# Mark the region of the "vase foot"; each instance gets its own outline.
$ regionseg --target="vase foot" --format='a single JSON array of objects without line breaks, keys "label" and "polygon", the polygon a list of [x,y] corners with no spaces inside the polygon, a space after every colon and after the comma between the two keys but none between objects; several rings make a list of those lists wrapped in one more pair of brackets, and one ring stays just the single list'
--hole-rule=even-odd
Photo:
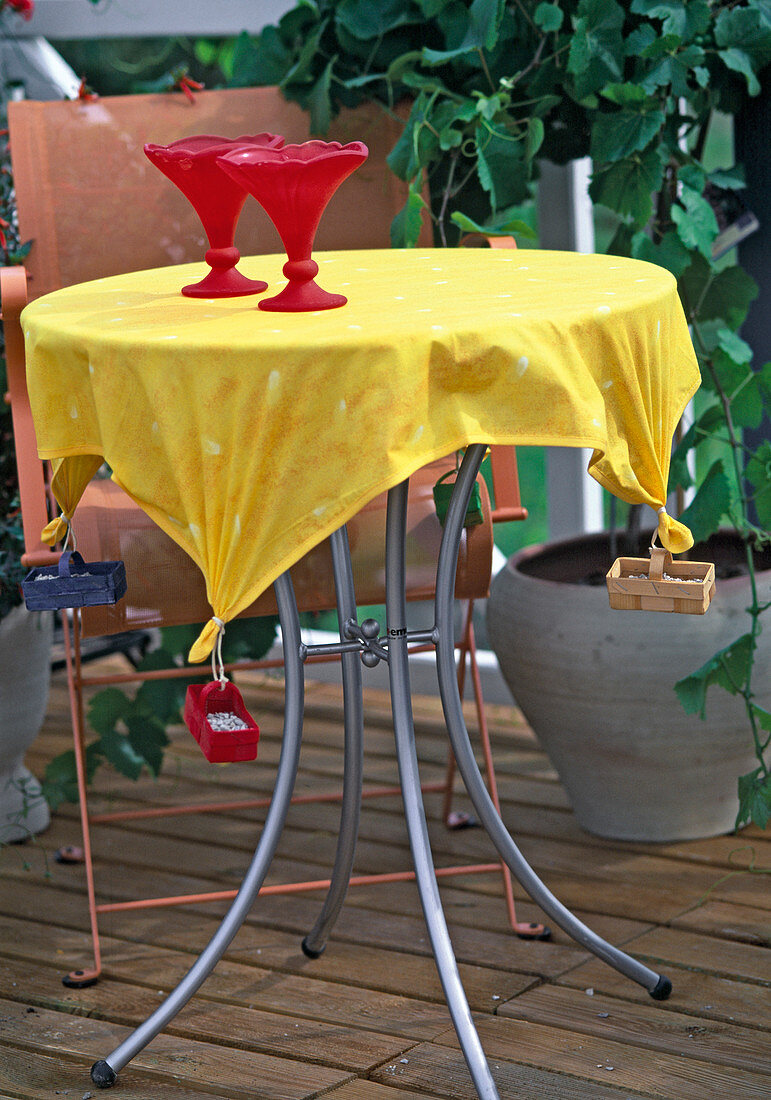
[{"label": "vase foot", "polygon": [[344,295],[327,292],[317,285],[314,280],[298,283],[289,282],[285,288],[276,295],[270,298],[261,300],[258,304],[259,309],[268,311],[285,312],[301,312],[331,309],[341,307],[347,303],[347,299]]},{"label": "vase foot", "polygon": [[212,298],[245,296],[264,292],[269,285],[265,281],[248,279],[235,269],[214,269],[198,283],[186,285],[182,288],[181,293],[188,297]]}]

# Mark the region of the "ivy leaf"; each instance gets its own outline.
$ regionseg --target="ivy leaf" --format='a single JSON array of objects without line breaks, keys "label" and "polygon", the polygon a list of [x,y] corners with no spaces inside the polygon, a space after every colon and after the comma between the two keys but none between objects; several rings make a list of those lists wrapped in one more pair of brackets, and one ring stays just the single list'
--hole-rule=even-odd
[{"label": "ivy leaf", "polygon": [[676,226],[678,235],[687,248],[698,250],[706,259],[711,259],[713,242],[718,233],[717,221],[712,207],[702,195],[688,187],[683,186],[677,203],[672,205],[672,219]]},{"label": "ivy leaf", "polygon": [[357,39],[367,41],[380,38],[390,31],[400,26],[424,23],[424,14],[418,7],[400,0],[378,0],[377,5],[368,0],[341,0],[336,8],[335,17],[336,22]]},{"label": "ivy leaf", "polygon": [[674,35],[666,35],[655,41],[643,51],[643,58],[657,62],[648,70],[642,82],[642,88],[651,95],[659,88],[671,88],[673,95],[687,97],[692,94],[692,84],[694,80],[699,87],[706,87],[709,80],[709,71],[702,63],[706,57],[703,49],[694,45],[681,48],[680,39]]},{"label": "ivy leaf", "polygon": [[[617,161],[646,148],[653,140],[663,125],[665,117],[656,100],[646,96],[642,89],[632,85],[611,85],[602,93],[607,97],[623,103],[620,110],[597,114],[594,122],[591,141],[591,156],[598,162]],[[634,88],[633,92],[626,90]]]},{"label": "ivy leaf", "polygon": [[740,364],[747,364],[751,362],[753,354],[751,347],[736,332],[729,328],[723,327],[718,330],[718,344],[723,353],[735,363]]},{"label": "ivy leaf", "polygon": [[610,81],[621,81],[622,71],[619,59],[623,56],[623,42],[621,31],[625,16],[623,9],[613,0],[580,0],[566,68],[575,78],[574,95],[580,101],[598,91]]},{"label": "ivy leaf", "polygon": [[545,134],[545,128],[542,119],[538,117],[532,117],[528,119],[527,128],[524,144],[524,159],[529,162],[533,160],[540,148],[543,142]]},{"label": "ivy leaf", "polygon": [[771,817],[771,775],[764,775],[762,768],[757,768],[752,772],[740,777],[738,781],[739,809],[735,825],[736,829],[747,823],[752,822],[760,828],[765,829]]},{"label": "ivy leaf", "polygon": [[707,174],[701,165],[695,162],[683,164],[679,169],[678,174],[678,181],[683,185],[700,195],[703,193],[707,180]]},{"label": "ivy leaf", "polygon": [[[143,681],[135,695],[135,704],[144,711],[153,715],[165,723],[178,721],[180,709],[183,705],[187,685],[194,682],[199,678],[198,674],[193,674],[188,678],[156,679]],[[137,669],[141,672],[168,669],[176,665],[173,654],[162,648],[146,654]]]},{"label": "ivy leaf", "polygon": [[745,7],[724,7],[716,17],[714,31],[716,44],[723,50],[737,49],[747,55],[755,72],[760,72],[763,67],[771,61],[771,18],[768,3],[764,2]]},{"label": "ivy leaf", "polygon": [[520,140],[507,132],[495,129],[477,131],[477,175],[484,190],[489,193],[491,208],[495,211],[523,202],[528,197],[529,167],[523,156],[524,150]]},{"label": "ivy leaf", "polygon": [[474,0],[466,14],[467,21],[465,34],[459,46],[453,49],[440,51],[425,47],[422,52],[425,63],[429,65],[441,64],[475,50],[493,50],[497,43],[499,30],[505,9],[505,0]]},{"label": "ivy leaf", "polygon": [[308,35],[303,44],[296,61],[286,72],[279,85],[283,89],[296,84],[300,85],[313,83],[319,55],[319,48],[321,37],[327,26],[327,20],[317,26],[313,34]]},{"label": "ivy leaf", "polygon": [[337,57],[329,61],[323,72],[311,89],[304,98],[303,106],[310,111],[310,130],[313,135],[324,135],[328,132],[334,113],[330,95],[333,67]]},{"label": "ivy leaf", "polygon": [[88,708],[88,722],[95,731],[103,736],[115,729],[118,722],[125,718],[132,705],[132,700],[122,691],[116,687],[108,687],[98,692],[91,698]]},{"label": "ivy leaf", "polygon": [[761,86],[754,72],[752,59],[745,51],[737,48],[732,47],[727,49],[718,51],[718,55],[727,68],[744,76],[746,80],[750,96],[757,96],[761,90]]},{"label": "ivy leaf", "polygon": [[726,321],[733,328],[738,328],[746,317],[749,307],[758,295],[759,289],[753,278],[736,265],[728,267],[718,272],[711,263],[711,259],[695,253],[690,266],[681,278],[681,294],[689,310],[698,309],[700,320],[705,321],[720,318]]},{"label": "ivy leaf", "polygon": [[765,530],[771,531],[771,442],[765,440],[753,454],[746,465],[745,476],[754,489],[753,501],[757,512],[759,522]]},{"label": "ivy leaf", "polygon": [[226,71],[229,87],[242,87],[276,85],[280,83],[291,63],[292,53],[287,47],[278,28],[273,26],[267,26],[256,40],[244,30],[234,41],[230,59],[219,62],[227,67]]},{"label": "ivy leaf", "polygon": [[642,56],[645,50],[655,41],[657,37],[652,25],[648,24],[644,24],[633,31],[627,36],[624,42],[624,52],[625,56],[638,58]]},{"label": "ivy leaf", "polygon": [[542,2],[538,5],[533,14],[533,19],[535,23],[544,33],[555,32],[559,30],[563,22],[564,14],[559,4]]},{"label": "ivy leaf", "polygon": [[680,520],[690,528],[696,542],[703,541],[718,530],[731,504],[731,495],[730,486],[724,470],[723,460],[718,459],[711,466],[697,490],[695,497],[681,515]]},{"label": "ivy leaf", "polygon": [[[67,750],[50,761],[46,766],[42,786],[43,794],[53,812],[63,801],[77,803],[79,799],[75,755],[73,750]],[[103,757],[98,742],[92,742],[85,749],[85,770],[87,783],[91,783],[98,766]]]},{"label": "ivy leaf", "polygon": [[760,727],[768,732],[771,732],[771,712],[755,704],[752,704],[751,708],[756,721]]},{"label": "ivy leaf", "polygon": [[133,780],[139,779],[146,762],[143,756],[136,752],[127,736],[115,730],[111,730],[102,734],[99,743],[102,752],[106,760],[121,774]]},{"label": "ivy leaf", "polygon": [[753,637],[749,633],[742,636],[729,646],[713,655],[702,667],[675,684],[675,690],[686,714],[698,713],[701,718],[705,717],[707,691],[710,686],[717,685],[735,695],[741,690],[746,682],[754,654],[755,644]]},{"label": "ivy leaf", "polygon": [[711,172],[708,177],[710,183],[720,188],[732,190],[743,190],[746,186],[746,181],[744,167],[743,165],[736,165],[729,169],[718,169]]},{"label": "ivy leaf", "polygon": [[476,101],[476,110],[481,116],[491,122],[502,109],[502,103],[500,95],[494,95],[489,97],[480,96]]},{"label": "ivy leaf", "polygon": [[688,459],[693,449],[703,442],[713,437],[714,433],[724,427],[725,420],[722,408],[715,404],[708,407],[687,429],[672,455],[670,466],[669,491],[674,491],[676,487],[688,488],[694,483],[688,465]]},{"label": "ivy leaf", "polygon": [[592,199],[609,207],[621,215],[631,215],[636,226],[640,227],[647,223],[652,213],[652,196],[661,186],[664,170],[663,154],[654,143],[647,149],[633,154],[629,158],[596,168],[589,188]]},{"label": "ivy leaf", "polygon": [[420,173],[414,183],[410,185],[408,197],[404,206],[394,218],[390,228],[390,234],[391,246],[395,248],[407,248],[416,246],[423,225],[423,212],[426,208],[426,204],[420,192],[422,186]]},{"label": "ivy leaf", "polygon": [[632,12],[646,16],[650,18],[663,20],[662,29],[664,34],[676,35],[684,42],[689,42],[695,35],[704,33],[709,26],[711,18],[710,5],[704,0],[677,0],[633,0],[631,7]]},{"label": "ivy leaf", "polygon": [[451,216],[450,220],[466,233],[477,233],[487,236],[507,236],[515,233],[530,239],[537,239],[537,235],[527,223],[517,218],[512,218],[500,221],[481,224],[460,212],[456,211]]},{"label": "ivy leaf", "polygon": [[685,271],[691,261],[691,254],[675,232],[671,230],[665,233],[659,241],[655,242],[642,230],[633,235],[631,243],[631,257],[651,262],[667,269],[677,278]]},{"label": "ivy leaf", "polygon": [[165,747],[169,744],[169,739],[166,735],[163,722],[152,716],[136,712],[127,717],[128,740],[132,749],[136,755],[154,776],[158,775],[161,769]]},{"label": "ivy leaf", "polygon": [[259,659],[267,655],[275,639],[278,620],[276,616],[261,616],[259,617],[237,618],[229,622],[223,638],[223,657],[225,662],[235,661],[241,658]]},{"label": "ivy leaf", "polygon": [[430,100],[429,96],[421,92],[415,101],[406,124],[396,144],[387,157],[387,162],[392,171],[402,180],[412,180],[421,168],[429,163],[439,147],[438,137],[433,133],[433,127],[429,128],[427,124],[427,111]]},{"label": "ivy leaf", "polygon": [[422,51],[418,50],[413,50],[401,54],[390,63],[386,72],[385,78],[393,83],[397,83],[401,82],[408,71],[413,71],[415,64],[418,63],[422,56]]}]

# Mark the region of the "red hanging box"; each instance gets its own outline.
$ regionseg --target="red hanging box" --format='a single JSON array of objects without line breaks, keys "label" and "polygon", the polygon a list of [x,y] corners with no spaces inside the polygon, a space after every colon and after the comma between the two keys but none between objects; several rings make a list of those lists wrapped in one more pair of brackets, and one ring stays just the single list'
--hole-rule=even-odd
[{"label": "red hanging box", "polygon": [[229,681],[222,682],[215,680],[203,685],[190,685],[187,689],[184,710],[184,720],[208,761],[215,763],[247,761],[256,759],[259,736],[259,728],[245,706],[239,690]]}]

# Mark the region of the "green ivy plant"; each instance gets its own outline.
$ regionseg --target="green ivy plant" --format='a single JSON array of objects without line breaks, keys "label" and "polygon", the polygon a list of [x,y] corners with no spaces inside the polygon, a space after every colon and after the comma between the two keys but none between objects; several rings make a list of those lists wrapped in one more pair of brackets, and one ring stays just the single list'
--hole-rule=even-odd
[{"label": "green ivy plant", "polygon": [[771,544],[771,443],[748,447],[743,430],[760,427],[771,406],[771,364],[755,365],[739,330],[758,289],[731,253],[721,258],[715,244],[720,232],[713,195],[737,195],[745,185],[741,166],[729,164],[714,171],[704,159],[707,137],[716,112],[736,114],[744,98],[767,91],[767,67],[771,57],[771,1],[762,0],[543,0],[302,0],[275,25],[222,44],[199,42],[199,57],[208,65],[217,60],[230,86],[275,84],[311,113],[313,131],[323,135],[339,108],[375,99],[389,112],[407,100],[410,112],[388,164],[408,186],[408,199],[392,225],[392,244],[413,247],[424,219],[430,218],[437,243],[453,245],[464,231],[527,234],[521,208],[530,200],[540,157],[560,163],[589,154],[594,162],[590,198],[613,216],[615,228],[608,251],[657,263],[675,274],[701,366],[703,385],[695,423],[685,433],[673,459],[672,487],[693,488],[688,458],[695,454],[700,476],[683,518],[700,541],[729,521],[744,541],[751,592],[747,626],[736,641],[676,686],[686,711],[703,714],[709,687],[718,686],[743,698],[758,765],[739,781],[740,807],[736,825],[753,821],[764,828],[771,815],[771,713],[757,705],[753,681],[754,657],[767,604],[758,597],[757,553]]}]

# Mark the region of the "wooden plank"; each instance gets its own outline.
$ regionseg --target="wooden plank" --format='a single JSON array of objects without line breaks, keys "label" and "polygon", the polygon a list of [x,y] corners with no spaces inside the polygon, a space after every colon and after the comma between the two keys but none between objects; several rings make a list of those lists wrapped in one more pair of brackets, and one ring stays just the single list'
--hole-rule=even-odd
[{"label": "wooden plank", "polygon": [[767,911],[757,908],[716,901],[706,901],[705,903],[690,910],[673,919],[672,927],[701,931],[709,934],[762,947],[771,947],[771,924]]},{"label": "wooden plank", "polygon": [[[486,1017],[479,1022],[479,1034],[489,1058],[515,1060],[538,1067],[549,1067],[558,1060],[563,1072],[600,1083],[612,1081],[615,1088],[637,1090],[673,1100],[704,1100],[704,1096],[725,1097],[734,1100],[767,1100],[771,1081],[768,1075],[732,1066],[726,1067],[686,1055],[684,1051],[674,1054],[594,1035],[499,1017]],[[447,1043],[454,1046],[457,1041],[453,1031],[446,1036]]]},{"label": "wooden plank", "polygon": [[679,1056],[685,1045],[690,1056],[727,1066],[734,1066],[757,1072],[771,1073],[771,1051],[765,1030],[721,1023],[698,1016],[672,1011],[661,1012],[656,1004],[625,1001],[596,994],[589,998],[584,991],[541,985],[498,1007],[498,1016],[545,1024],[636,1046],[660,1050]]},{"label": "wooden plank", "polygon": [[[124,1070],[120,1079],[129,1082],[134,1068],[152,1075],[161,1094],[166,1079],[188,1086],[206,1087],[211,1080],[231,1100],[254,1100],[255,1086],[264,1100],[306,1100],[350,1078],[352,1074],[318,1065],[310,1065],[298,1060],[273,1057],[255,1052],[182,1038],[163,1033]],[[97,1057],[104,1057],[129,1035],[129,1029],[115,1024],[78,1015],[37,1008],[30,1014],[26,1005],[0,999],[0,1016],[6,1048],[16,1048],[16,1057],[25,1061],[41,1052],[50,1056],[87,1058],[89,1066]],[[86,1069],[83,1085],[89,1084]]]},{"label": "wooden plank", "polygon": [[771,985],[771,952],[761,947],[676,929],[657,928],[638,937],[634,942],[635,954],[663,964],[674,962],[678,965],[729,977],[733,976],[755,982]]},{"label": "wooden plank", "polygon": [[[444,1010],[444,996],[433,959],[428,955],[417,955],[396,949],[393,944],[387,949],[351,942],[333,941],[319,959],[311,961],[300,951],[299,936],[273,929],[267,930],[252,923],[246,923],[228,950],[226,959],[286,974],[311,975],[317,979],[350,986],[353,995],[362,988],[374,991],[372,996],[389,995],[432,1002]],[[105,924],[112,936],[133,939],[149,958],[153,948],[163,947],[189,952],[193,959],[205,945],[218,923],[213,917],[177,909],[171,917],[167,911],[149,911],[112,915]],[[497,1002],[494,997],[531,987],[536,978],[516,972],[504,972],[478,963],[471,964],[460,963],[459,970],[471,1004],[477,1009],[491,1011]],[[44,935],[47,929],[61,961],[62,972],[88,963],[90,951],[88,936],[81,937],[83,953],[74,952],[71,933],[46,922],[41,924]],[[58,924],[70,921],[70,927],[87,929],[87,913],[81,897],[60,895],[53,904]],[[18,884],[11,909],[33,921],[42,918],[39,892],[27,884]]]},{"label": "wooden plank", "polygon": [[[165,1034],[270,1055],[293,1058],[363,1075],[385,1059],[400,1056],[414,1044],[410,1040],[366,1030],[360,1026],[346,1026],[287,1013],[281,1014],[195,997],[165,1029]],[[98,985],[79,990],[63,988],[56,970],[26,961],[0,959],[0,985],[9,999],[21,998],[27,1005],[106,1020],[132,1028],[142,1023],[155,1009],[170,989],[159,980],[153,989],[101,977]]]},{"label": "wooden plank", "polygon": [[[658,1004],[663,1011],[678,1011],[711,1019],[753,1027],[767,1018],[769,1007],[769,992],[766,986],[678,968],[670,964],[665,971],[673,984],[673,991],[669,999]],[[644,993],[630,986],[629,980],[595,960],[555,979],[555,983],[614,997],[629,998],[634,995],[644,1004],[649,1000]]]},{"label": "wooden plank", "polygon": [[325,1094],[329,1100],[420,1100],[428,1095],[426,1092],[405,1091],[400,1088],[397,1092],[392,1088],[368,1080],[358,1079],[354,1081],[349,1081]]},{"label": "wooden plank", "polygon": [[[0,1096],[0,1100],[51,1100],[55,1096],[78,1100],[87,1095],[95,1096],[89,1077],[89,1068],[93,1059],[84,1057],[72,1060],[58,1055],[51,1055],[36,1051],[31,1055],[4,1044],[0,1046],[0,1089],[4,1090]],[[146,1100],[162,1096],[163,1100],[210,1100],[217,1096],[232,1100],[233,1092],[228,1086],[218,1087],[217,1081],[206,1082],[205,1090],[178,1084],[171,1076],[160,1078],[137,1070],[132,1066],[131,1070],[121,1075],[119,1085],[114,1094],[116,1100]],[[338,1096],[336,1089],[332,1095]]]},{"label": "wooden plank", "polygon": [[[617,1089],[598,1080],[587,1080],[566,1070],[549,1070],[534,1066],[510,1061],[498,1055],[488,1058],[492,1074],[501,1096],[518,1100],[642,1100],[651,1098],[651,1093],[627,1089],[620,1093]],[[402,1089],[417,1090],[418,1094],[445,1097],[449,1100],[479,1100],[461,1052],[434,1044],[415,1047],[410,1053],[407,1062],[388,1063],[373,1073],[371,1079],[381,1083],[395,1085],[394,1100],[402,1096]]]},{"label": "wooden plank", "polygon": [[[448,1023],[447,1008],[439,1002],[419,999],[417,987],[412,998],[349,986],[339,981],[325,981],[306,973],[286,973],[222,959],[195,997],[283,1013],[289,1005],[294,1016],[347,1025],[353,1019],[358,1027],[417,1040],[429,1039],[446,1031]],[[105,977],[147,987],[153,990],[173,988],[194,961],[194,954],[143,943],[130,943],[105,936],[102,941]],[[3,917],[0,921],[0,952],[5,959],[44,963],[56,968],[59,975],[63,969],[62,956],[87,955],[91,939],[84,933]],[[507,1000],[534,983],[525,977],[504,976],[495,983]],[[484,1008],[490,1012],[495,1003],[489,993],[484,999]]]}]

